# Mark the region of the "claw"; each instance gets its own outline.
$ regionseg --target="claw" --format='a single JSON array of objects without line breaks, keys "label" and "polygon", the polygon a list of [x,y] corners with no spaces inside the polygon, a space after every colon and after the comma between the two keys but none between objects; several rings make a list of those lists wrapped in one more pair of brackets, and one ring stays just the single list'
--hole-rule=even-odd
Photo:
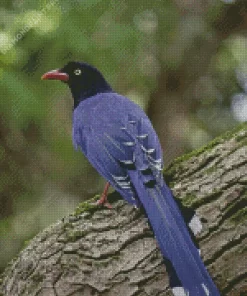
[{"label": "claw", "polygon": [[102,197],[106,200],[104,201],[101,200],[102,196],[96,203],[98,205],[103,206],[109,209],[112,209],[112,205],[108,202],[106,197]]},{"label": "claw", "polygon": [[108,190],[110,186],[110,184],[108,181],[105,186],[104,190],[100,198],[97,202],[97,205],[101,205],[104,206],[109,209],[112,209],[112,207],[110,203],[108,202],[107,197]]}]

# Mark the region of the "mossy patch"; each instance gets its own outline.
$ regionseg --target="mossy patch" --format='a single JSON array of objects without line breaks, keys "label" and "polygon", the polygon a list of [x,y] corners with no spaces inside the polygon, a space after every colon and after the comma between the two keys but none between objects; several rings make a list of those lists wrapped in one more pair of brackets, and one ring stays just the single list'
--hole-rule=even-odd
[{"label": "mossy patch", "polygon": [[101,196],[97,195],[91,199],[87,201],[80,203],[75,210],[75,212],[71,215],[77,216],[81,214],[86,212],[91,213],[95,212],[96,210],[100,208],[100,206],[96,204],[96,202],[99,198]]},{"label": "mossy patch", "polygon": [[200,148],[189,153],[183,155],[175,159],[169,166],[165,168],[163,172],[164,176],[168,181],[173,179],[172,177],[174,176],[175,172],[181,168],[181,163],[186,161],[192,158],[192,157],[196,157],[205,152],[211,150],[216,146],[221,143],[222,143],[227,140],[233,138],[235,138],[237,142],[244,141],[245,143],[246,136],[241,134],[240,131],[245,130],[247,130],[247,122],[245,122],[238,126],[234,129],[230,131],[225,132],[224,134],[218,137],[217,137],[206,145]]},{"label": "mossy patch", "polygon": [[217,171],[217,167],[216,166],[212,166],[210,167],[207,169],[206,169],[204,173],[208,175],[209,175]]},{"label": "mossy patch", "polygon": [[[87,213],[91,214],[100,209],[102,209],[102,206],[98,205],[96,202],[100,199],[100,195],[95,195],[95,196],[87,201],[80,203],[75,210],[75,212],[71,215],[75,216],[79,216],[80,214]],[[109,203],[111,204],[123,199],[119,193],[115,191],[113,192],[108,194],[107,198]]]},{"label": "mossy patch", "polygon": [[31,241],[31,239],[27,239],[29,240],[25,240],[23,243],[22,250],[26,248],[29,244]]},{"label": "mossy patch", "polygon": [[86,235],[87,231],[79,230],[69,230],[71,231],[67,231],[66,235],[69,242],[74,242],[83,237]]},{"label": "mossy patch", "polygon": [[240,210],[231,217],[230,220],[232,222],[235,224],[241,224],[239,223],[243,222],[247,220],[247,208],[244,208]]},{"label": "mossy patch", "polygon": [[106,260],[102,260],[94,261],[93,264],[95,267],[107,267],[109,264],[110,260],[108,259]]},{"label": "mossy patch", "polygon": [[204,198],[199,198],[195,195],[193,194],[189,194],[182,198],[181,201],[183,205],[183,206],[194,209],[198,208],[204,204],[210,202],[215,199],[221,194],[222,194],[222,191],[216,191],[212,193]]},{"label": "mossy patch", "polygon": [[195,205],[198,201],[198,198],[197,200],[196,195],[190,194],[188,195],[187,195],[184,197],[183,197],[181,201],[183,205],[187,207],[191,207]]},{"label": "mossy patch", "polygon": [[39,283],[40,283],[44,280],[45,276],[44,274],[35,274],[31,276],[31,278],[34,282]]}]

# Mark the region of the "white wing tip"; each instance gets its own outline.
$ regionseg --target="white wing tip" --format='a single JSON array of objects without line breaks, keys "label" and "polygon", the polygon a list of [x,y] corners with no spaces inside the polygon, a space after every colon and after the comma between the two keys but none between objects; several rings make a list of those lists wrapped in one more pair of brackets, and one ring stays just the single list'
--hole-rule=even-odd
[{"label": "white wing tip", "polygon": [[[187,293],[186,290],[182,287],[174,287],[173,289],[172,287],[172,292],[174,296],[190,296],[188,291]],[[205,292],[205,294],[206,296],[210,296],[210,294],[209,290],[205,284],[203,282],[201,285]]]},{"label": "white wing tip", "polygon": [[206,294],[206,296],[210,296],[210,293],[208,289],[204,283],[202,283],[202,286]]}]

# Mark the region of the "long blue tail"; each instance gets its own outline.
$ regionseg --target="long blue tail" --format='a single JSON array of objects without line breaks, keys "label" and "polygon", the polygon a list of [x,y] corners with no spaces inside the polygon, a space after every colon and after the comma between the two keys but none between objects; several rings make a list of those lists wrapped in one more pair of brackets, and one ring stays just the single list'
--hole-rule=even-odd
[{"label": "long blue tail", "polygon": [[158,183],[152,188],[148,188],[141,180],[137,171],[129,171],[129,175],[137,193],[139,199],[144,208],[164,258],[170,266],[170,270],[174,270],[176,274],[172,276],[177,278],[185,292],[176,295],[195,296],[220,296],[219,292],[204,265],[201,259],[197,249],[192,241],[184,221],[170,190],[163,181]]}]

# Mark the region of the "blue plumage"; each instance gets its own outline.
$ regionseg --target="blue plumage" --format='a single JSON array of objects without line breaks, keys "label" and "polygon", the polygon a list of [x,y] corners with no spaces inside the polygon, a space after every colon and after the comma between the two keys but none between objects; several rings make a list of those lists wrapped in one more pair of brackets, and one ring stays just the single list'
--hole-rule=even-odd
[{"label": "blue plumage", "polygon": [[[143,111],[136,105],[126,98],[114,93],[99,94],[81,102],[74,111],[73,123],[74,139],[76,146],[80,148],[99,173],[108,180],[115,189],[120,192],[125,200],[137,206],[143,205],[163,255],[171,262],[185,290],[189,292],[189,296],[219,295],[215,286],[207,272],[201,260],[197,249],[192,242],[186,226],[170,191],[164,183],[162,176],[162,158],[160,145],[155,132],[150,122]],[[155,184],[148,186],[148,182],[154,180]],[[130,117],[135,118],[130,123]],[[207,289],[211,292],[207,294]],[[147,174],[142,173],[146,170]]]},{"label": "blue plumage", "polygon": [[[71,88],[75,103],[73,115],[73,141],[76,148],[80,148],[91,163],[98,171],[122,196],[128,202],[138,207],[143,206],[168,268],[170,275],[170,282],[175,296],[219,296],[218,291],[206,269],[192,240],[180,211],[174,199],[170,190],[165,183],[162,176],[163,163],[162,152],[158,138],[148,118],[142,109],[125,97],[113,92],[98,70],[86,64],[76,63],[70,63],[59,71],[68,74],[68,84]],[[81,69],[81,80],[73,74],[75,69]],[[75,84],[77,89],[73,91]],[[81,83],[81,87],[76,84]]]}]

